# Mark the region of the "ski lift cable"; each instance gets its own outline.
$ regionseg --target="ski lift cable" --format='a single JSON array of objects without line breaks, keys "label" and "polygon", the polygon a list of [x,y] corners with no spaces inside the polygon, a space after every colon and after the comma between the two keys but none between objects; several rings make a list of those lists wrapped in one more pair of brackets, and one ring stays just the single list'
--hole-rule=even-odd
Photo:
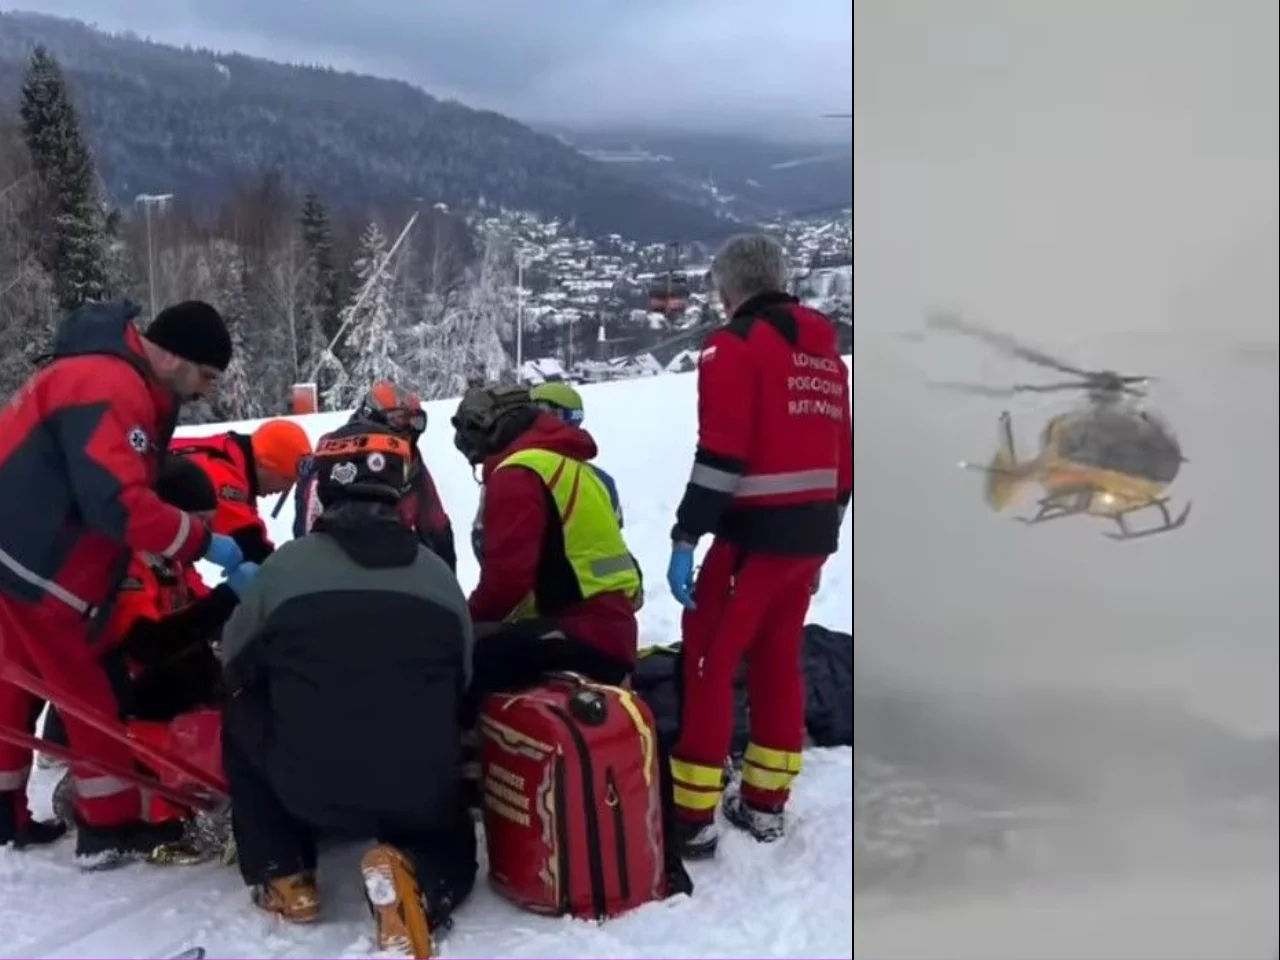
[{"label": "ski lift cable", "polygon": [[315,382],[324,364],[324,356],[332,353],[347,331],[365,301],[402,244],[409,234],[420,214],[420,210],[415,210],[376,270],[372,271],[370,276],[356,301],[348,308],[346,317],[311,372],[310,382]]}]

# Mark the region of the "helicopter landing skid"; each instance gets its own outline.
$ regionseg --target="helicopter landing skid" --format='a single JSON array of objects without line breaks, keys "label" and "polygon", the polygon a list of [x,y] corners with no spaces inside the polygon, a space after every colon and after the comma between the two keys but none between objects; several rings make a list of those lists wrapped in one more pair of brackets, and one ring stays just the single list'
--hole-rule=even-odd
[{"label": "helicopter landing skid", "polygon": [[[1176,530],[1184,526],[1192,509],[1189,502],[1176,519],[1172,517],[1168,508],[1168,498],[1163,498],[1114,516],[1120,531],[1119,533],[1103,533],[1107,538],[1119,541],[1141,539]],[[1125,522],[1124,518],[1127,514],[1139,511],[1153,506],[1161,512],[1163,523],[1150,529],[1141,531],[1130,531]]]},{"label": "helicopter landing skid", "polygon": [[[1189,503],[1175,519],[1169,511],[1167,498],[1162,498],[1118,513],[1112,517],[1119,528],[1119,533],[1103,533],[1107,538],[1119,541],[1142,539],[1179,529],[1187,522],[1192,507]],[[1033,517],[1015,517],[1017,521],[1025,525],[1036,525],[1068,517],[1087,514],[1092,492],[1088,490],[1059,491],[1055,496],[1041,499],[1038,504],[1039,510]],[[1125,521],[1125,516],[1153,507],[1160,511],[1163,521],[1161,525],[1145,530],[1136,531],[1130,530]]]},{"label": "helicopter landing skid", "polygon": [[1038,512],[1032,517],[1015,517],[1014,519],[1025,525],[1036,525],[1054,520],[1083,514],[1087,512],[1091,491],[1084,489],[1076,491],[1059,491],[1053,496],[1038,500]]}]

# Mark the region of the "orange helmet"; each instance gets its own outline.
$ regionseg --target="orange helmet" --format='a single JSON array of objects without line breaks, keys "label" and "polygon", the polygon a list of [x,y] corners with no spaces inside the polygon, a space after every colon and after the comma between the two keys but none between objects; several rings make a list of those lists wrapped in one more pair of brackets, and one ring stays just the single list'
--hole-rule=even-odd
[{"label": "orange helmet", "polygon": [[351,422],[373,423],[388,427],[393,431],[416,441],[426,429],[427,416],[417,395],[389,381],[381,381],[374,384],[366,391],[351,418]]},{"label": "orange helmet", "polygon": [[251,444],[255,462],[263,469],[291,481],[296,481],[301,462],[312,454],[312,445],[308,436],[301,426],[291,420],[277,419],[262,423],[252,435]]}]

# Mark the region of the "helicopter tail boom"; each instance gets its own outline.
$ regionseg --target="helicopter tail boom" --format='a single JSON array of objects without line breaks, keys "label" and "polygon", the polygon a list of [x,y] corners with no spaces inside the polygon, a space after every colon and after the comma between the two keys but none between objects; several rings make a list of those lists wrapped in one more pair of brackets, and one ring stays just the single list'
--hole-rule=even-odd
[{"label": "helicopter tail boom", "polygon": [[984,500],[993,511],[1000,512],[1006,510],[1016,502],[1036,473],[1038,465],[1037,461],[1018,463],[1010,415],[1006,410],[1000,417],[997,429],[997,446],[995,454],[987,466],[965,463],[966,468],[982,470],[986,475],[984,493]]}]

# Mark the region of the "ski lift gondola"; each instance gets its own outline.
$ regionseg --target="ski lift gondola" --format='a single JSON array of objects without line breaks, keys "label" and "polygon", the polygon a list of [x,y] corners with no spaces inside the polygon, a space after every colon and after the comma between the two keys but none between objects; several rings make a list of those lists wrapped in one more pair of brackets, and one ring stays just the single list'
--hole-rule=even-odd
[{"label": "ski lift gondola", "polygon": [[669,316],[683,312],[688,306],[691,290],[688,275],[679,269],[680,243],[667,243],[667,270],[656,275],[648,290],[648,303],[649,309]]}]

